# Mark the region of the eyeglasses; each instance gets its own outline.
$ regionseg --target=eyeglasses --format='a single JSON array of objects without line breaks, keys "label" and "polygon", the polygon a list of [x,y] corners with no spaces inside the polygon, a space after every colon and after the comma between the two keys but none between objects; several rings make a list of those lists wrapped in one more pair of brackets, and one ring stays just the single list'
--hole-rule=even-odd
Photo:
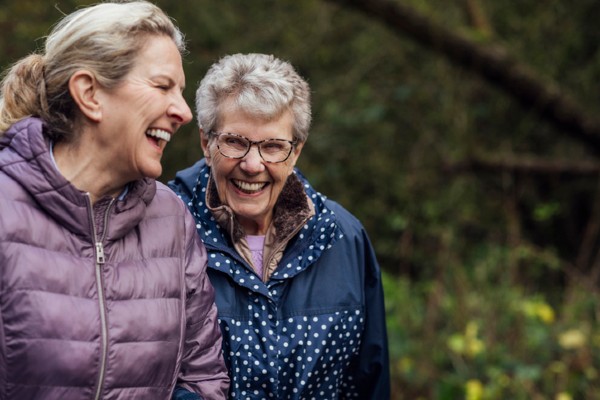
[{"label": "eyeglasses", "polygon": [[252,145],[256,145],[258,149],[259,154],[264,161],[270,163],[278,163],[286,161],[289,157],[293,149],[297,143],[297,140],[292,141],[283,139],[269,139],[258,141],[251,141],[243,136],[231,133],[219,133],[211,130],[211,135],[216,135],[217,145],[220,153],[224,156],[229,158],[240,159],[246,156]]}]

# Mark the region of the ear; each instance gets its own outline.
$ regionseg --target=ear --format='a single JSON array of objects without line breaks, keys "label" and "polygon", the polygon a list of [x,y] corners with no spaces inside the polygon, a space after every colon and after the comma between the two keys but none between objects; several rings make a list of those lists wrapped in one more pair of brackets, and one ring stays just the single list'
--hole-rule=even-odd
[{"label": "ear", "polygon": [[201,146],[203,151],[204,157],[208,166],[211,166],[212,162],[212,160],[209,146],[210,142],[210,141],[207,134],[206,134],[202,128],[200,128],[199,131],[201,142]]},{"label": "ear", "polygon": [[84,70],[78,70],[73,74],[69,80],[69,92],[83,115],[95,122],[100,122],[102,115],[100,104],[98,100],[98,94],[99,84],[95,77],[90,71]]}]

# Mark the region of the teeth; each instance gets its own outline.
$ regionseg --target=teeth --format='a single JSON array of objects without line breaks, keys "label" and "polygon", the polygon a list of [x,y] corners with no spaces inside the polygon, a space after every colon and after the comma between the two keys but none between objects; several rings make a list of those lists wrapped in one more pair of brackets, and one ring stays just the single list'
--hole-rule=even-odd
[{"label": "teeth", "polygon": [[170,133],[166,131],[159,129],[150,129],[145,133],[149,136],[155,137],[159,139],[161,139],[167,142],[169,142],[171,137]]},{"label": "teeth", "polygon": [[264,183],[252,183],[236,180],[235,179],[235,184],[241,189],[245,191],[252,192],[258,191],[262,189],[264,185]]}]

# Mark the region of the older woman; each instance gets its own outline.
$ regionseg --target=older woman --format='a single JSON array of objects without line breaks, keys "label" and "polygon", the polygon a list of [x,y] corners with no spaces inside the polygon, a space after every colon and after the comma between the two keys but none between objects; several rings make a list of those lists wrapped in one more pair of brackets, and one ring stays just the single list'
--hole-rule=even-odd
[{"label": "older woman", "polygon": [[196,236],[195,223],[186,208],[170,190],[154,180],[161,174],[161,153],[179,127],[193,118],[181,94],[185,83],[181,57],[183,42],[181,33],[161,10],[146,1],[122,3],[104,3],[76,11],[58,23],[46,40],[44,52],[23,58],[9,70],[1,85],[0,122],[0,321],[2,328],[0,352],[0,399],[113,399],[226,398],[229,380],[220,351],[221,343],[213,291],[206,274],[206,251]]},{"label": "older woman", "polygon": [[307,139],[311,117],[309,87],[289,64],[271,56],[258,54],[226,56],[211,67],[197,90],[196,104],[204,159],[180,173],[170,185],[188,205],[198,224],[197,228],[209,254],[209,276],[215,288],[219,320],[224,338],[223,351],[232,380],[230,399],[389,399],[389,373],[383,297],[378,264],[366,233],[358,220],[338,204],[317,193],[294,167]]}]

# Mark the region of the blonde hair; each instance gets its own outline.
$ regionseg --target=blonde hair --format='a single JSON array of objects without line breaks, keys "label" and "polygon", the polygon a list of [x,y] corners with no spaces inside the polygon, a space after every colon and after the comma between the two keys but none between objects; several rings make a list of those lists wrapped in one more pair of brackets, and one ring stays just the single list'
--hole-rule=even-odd
[{"label": "blonde hair", "polygon": [[147,1],[127,2],[108,2],[82,8],[66,16],[57,23],[46,40],[43,54],[32,54],[15,63],[7,72],[0,85],[0,132],[5,132],[13,123],[27,116],[38,116],[46,122],[48,135],[54,140],[71,140],[76,134],[74,126],[78,109],[69,92],[68,83],[73,73],[83,69],[91,71],[102,86],[108,88],[115,87],[133,67],[136,57],[150,35],[166,35],[172,39],[181,53],[186,52],[183,35],[170,18],[158,7]]},{"label": "blonde hair", "polygon": [[196,112],[199,126],[207,135],[216,128],[219,118],[219,111],[226,102],[230,102],[239,110],[251,116],[267,119],[275,118],[287,110],[291,111],[294,119],[293,134],[295,138],[304,143],[308,136],[311,118],[310,92],[308,83],[296,72],[292,65],[271,55],[261,54],[235,54],[224,57],[212,65],[198,87],[196,94]]}]

